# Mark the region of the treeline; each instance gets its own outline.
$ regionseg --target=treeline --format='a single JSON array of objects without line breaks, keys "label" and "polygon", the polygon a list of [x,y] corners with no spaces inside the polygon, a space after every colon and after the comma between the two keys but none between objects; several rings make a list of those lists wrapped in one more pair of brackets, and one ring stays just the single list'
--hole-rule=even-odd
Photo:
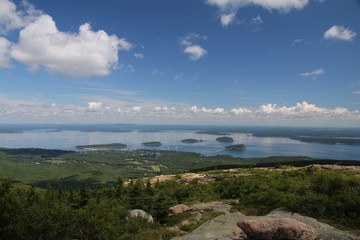
[{"label": "treeline", "polygon": [[[120,177],[112,187],[98,187],[90,190],[84,185],[74,190],[53,189],[49,184],[45,190],[29,186],[14,184],[7,180],[0,183],[0,239],[17,239],[21,240],[44,239],[141,239],[170,239],[177,234],[167,229],[183,220],[181,216],[174,215],[170,216],[169,208],[175,204],[215,201],[226,199],[238,199],[240,203],[233,208],[249,215],[260,215],[265,214],[279,207],[286,207],[293,211],[324,220],[350,230],[360,229],[360,178],[351,173],[306,169],[308,170],[285,171],[240,170],[253,175],[231,179],[222,179],[206,184],[201,184],[194,180],[185,185],[172,180],[150,184],[149,180],[140,179],[132,181],[126,186]],[[141,209],[152,215],[155,221],[151,223],[141,217],[131,218],[128,211],[132,209]],[[176,179],[180,179],[182,175],[177,175]]]}]

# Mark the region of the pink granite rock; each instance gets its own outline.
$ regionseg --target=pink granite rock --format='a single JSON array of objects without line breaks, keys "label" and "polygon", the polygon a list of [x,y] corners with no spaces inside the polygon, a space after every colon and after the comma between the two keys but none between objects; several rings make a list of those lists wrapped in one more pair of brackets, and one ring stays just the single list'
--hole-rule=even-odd
[{"label": "pink granite rock", "polygon": [[170,210],[171,210],[175,213],[177,214],[180,213],[188,211],[190,209],[187,205],[181,204],[179,205],[177,205],[170,208]]},{"label": "pink granite rock", "polygon": [[271,217],[251,217],[243,220],[237,224],[246,234],[250,238],[255,240],[260,239],[266,239],[273,240],[271,239],[282,240],[315,240],[318,236],[317,231],[313,227],[309,226],[304,223],[291,218]]}]

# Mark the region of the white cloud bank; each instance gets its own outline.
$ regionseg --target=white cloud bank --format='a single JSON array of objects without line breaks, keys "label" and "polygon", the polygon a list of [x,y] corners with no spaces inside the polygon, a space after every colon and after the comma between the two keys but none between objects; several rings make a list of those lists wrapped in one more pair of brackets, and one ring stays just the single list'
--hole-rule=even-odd
[{"label": "white cloud bank", "polygon": [[118,50],[130,50],[133,45],[124,38],[119,38],[115,35],[110,35],[103,30],[93,31],[89,23],[81,25],[78,33],[73,33],[63,32],[58,29],[55,22],[52,17],[37,10],[30,4],[25,1],[23,3],[24,10],[18,10],[15,4],[8,0],[0,0],[0,33],[5,34],[11,30],[20,29],[19,38],[18,43],[12,43],[4,38],[0,38],[0,68],[9,68],[11,58],[29,66],[29,69],[34,70],[43,67],[51,73],[59,73],[71,78],[87,78],[95,76],[102,76],[109,75],[112,69],[118,68]]},{"label": "white cloud bank", "polygon": [[346,28],[343,26],[334,25],[324,33],[324,39],[331,39],[347,41],[353,41],[357,34],[358,33],[354,32],[348,28]]},{"label": "white cloud bank", "polygon": [[31,99],[10,99],[4,95],[0,95],[0,122],[20,122],[24,119],[35,122],[40,120],[44,122],[79,122],[88,123],[100,121],[104,123],[119,122],[148,123],[181,124],[235,124],[258,125],[317,126],[358,126],[360,123],[360,110],[355,110],[351,111],[345,108],[339,107],[333,109],[317,106],[306,101],[297,103],[293,106],[279,106],[276,104],[270,103],[262,105],[257,108],[246,107],[242,107],[227,109],[220,107],[210,108],[177,104],[171,105],[162,105],[145,103],[135,105],[128,102],[114,101],[108,99],[103,101],[99,100],[91,101],[86,102],[86,105],[63,105],[55,103],[51,100]]}]

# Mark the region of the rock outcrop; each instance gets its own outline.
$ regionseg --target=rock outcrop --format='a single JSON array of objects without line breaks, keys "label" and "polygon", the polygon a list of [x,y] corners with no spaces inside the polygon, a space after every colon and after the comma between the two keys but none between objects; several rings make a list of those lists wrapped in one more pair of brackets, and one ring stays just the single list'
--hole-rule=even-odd
[{"label": "rock outcrop", "polygon": [[[223,208],[226,215],[221,215],[211,220],[204,223],[192,232],[180,237],[173,238],[173,240],[248,240],[252,240],[261,239],[266,240],[270,239],[283,240],[342,240],[360,240],[360,238],[344,231],[339,230],[327,224],[321,223],[313,218],[304,216],[297,213],[293,213],[283,208],[276,209],[267,215],[262,217],[249,217],[239,212],[232,213],[228,212],[226,208]],[[210,206],[215,206],[219,204],[212,203],[205,207],[205,204],[199,204],[191,206],[189,211],[193,210],[204,211],[208,211],[212,209],[218,211],[219,208]]]},{"label": "rock outcrop", "polygon": [[312,227],[304,223],[291,218],[278,217],[274,216],[266,216],[264,217],[248,217],[239,222],[237,225],[244,231],[248,238],[255,240],[261,240],[265,239],[270,240],[313,240],[317,239],[318,235],[316,230]]},{"label": "rock outcrop", "polygon": [[245,215],[238,212],[234,213],[226,213],[225,215],[221,215],[203,224],[192,232],[184,236],[180,237],[173,238],[173,240],[216,240],[214,239],[223,240],[237,240],[244,239],[245,236],[242,230],[237,226],[237,222],[242,219],[246,217]]},{"label": "rock outcrop", "polygon": [[232,206],[229,204],[222,202],[210,202],[206,203],[203,203],[191,205],[189,211],[194,212],[222,212],[226,213],[230,212],[230,210]]},{"label": "rock outcrop", "polygon": [[169,209],[170,210],[174,213],[176,214],[188,211],[189,210],[191,209],[186,205],[182,204],[181,204],[179,205],[174,206]]},{"label": "rock outcrop", "polygon": [[293,213],[289,211],[285,208],[280,208],[273,211],[266,216],[271,216],[289,218],[295,219],[308,225],[316,229],[318,233],[319,237],[318,239],[321,240],[360,240],[360,237],[355,236],[347,232],[339,230],[327,224],[323,223],[320,222],[313,218],[305,216],[302,215],[297,213]]},{"label": "rock outcrop", "polygon": [[154,221],[152,216],[144,211],[140,209],[133,209],[135,210],[131,210],[130,213],[130,217],[140,217],[144,218],[148,220],[148,222],[152,222]]}]

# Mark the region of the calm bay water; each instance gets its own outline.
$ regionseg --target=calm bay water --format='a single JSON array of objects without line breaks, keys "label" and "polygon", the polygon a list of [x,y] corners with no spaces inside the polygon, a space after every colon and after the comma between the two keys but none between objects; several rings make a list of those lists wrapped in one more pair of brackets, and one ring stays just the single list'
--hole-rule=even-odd
[{"label": "calm bay water", "polygon": [[[225,143],[221,143],[214,140],[219,136],[204,134],[200,134],[193,131],[183,130],[173,130],[157,132],[142,132],[138,131],[124,132],[93,132],[33,130],[20,133],[0,133],[0,147],[15,148],[41,148],[52,149],[75,150],[75,146],[80,145],[102,144],[109,143],[122,143],[127,144],[129,149],[135,149],[139,148],[150,149],[173,150],[195,152],[207,155],[227,154],[238,157],[258,157],[281,156],[305,156],[317,158],[348,160],[360,160],[360,146],[344,145],[333,145],[313,143],[305,143],[286,138],[264,137],[256,137],[238,133],[234,133],[230,135],[235,141],[233,144],[246,144],[247,150],[239,152],[229,151],[224,151],[224,147],[231,144]],[[161,141],[162,147],[143,147],[141,143],[150,141]],[[205,140],[203,142],[192,144],[181,143],[181,139],[191,138]]]}]

